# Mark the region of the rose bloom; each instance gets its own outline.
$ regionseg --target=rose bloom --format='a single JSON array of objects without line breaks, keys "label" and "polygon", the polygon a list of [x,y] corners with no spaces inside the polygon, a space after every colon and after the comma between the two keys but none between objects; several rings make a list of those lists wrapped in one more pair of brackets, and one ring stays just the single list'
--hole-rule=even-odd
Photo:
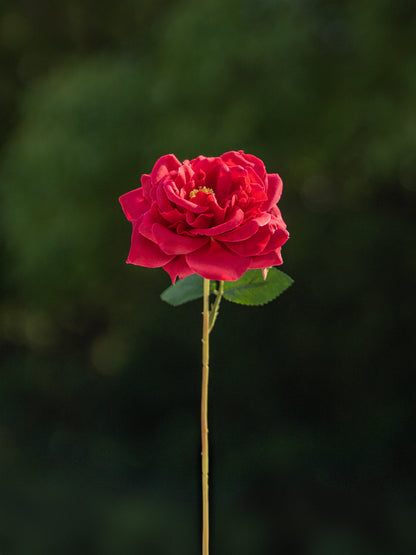
[{"label": "rose bloom", "polygon": [[289,237],[286,226],[276,205],[282,193],[282,181],[278,174],[268,174],[262,161],[255,156],[239,151],[230,151],[218,157],[199,156],[191,161],[186,160],[182,163],[172,154],[164,155],[156,162],[150,175],[144,174],[141,179],[142,186],[121,196],[120,201],[124,213],[133,226],[130,251],[126,263],[152,268],[162,267],[168,272],[173,282],[192,274],[198,274],[206,279],[233,281],[238,279],[249,269],[263,269],[282,264],[281,247]]}]

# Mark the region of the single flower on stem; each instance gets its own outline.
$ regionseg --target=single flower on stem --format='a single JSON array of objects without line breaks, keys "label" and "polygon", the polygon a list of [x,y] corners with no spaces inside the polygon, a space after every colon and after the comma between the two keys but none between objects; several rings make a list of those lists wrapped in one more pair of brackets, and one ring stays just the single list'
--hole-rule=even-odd
[{"label": "single flower on stem", "polygon": [[[186,160],[182,163],[172,154],[164,155],[156,162],[151,173],[142,175],[142,186],[121,196],[120,203],[127,218],[133,225],[128,263],[151,268],[161,267],[169,274],[173,284],[161,296],[164,301],[176,306],[203,296],[202,371],[201,407],[202,483],[202,555],[209,555],[208,429],[209,337],[217,318],[222,297],[230,301],[247,305],[262,305],[274,299],[293,283],[291,278],[273,267],[282,264],[281,248],[290,236],[277,205],[282,193],[282,181],[277,173],[268,174],[261,159],[240,150],[227,152],[218,157],[199,156],[191,161]],[[213,293],[216,301],[210,306],[210,297]]]}]

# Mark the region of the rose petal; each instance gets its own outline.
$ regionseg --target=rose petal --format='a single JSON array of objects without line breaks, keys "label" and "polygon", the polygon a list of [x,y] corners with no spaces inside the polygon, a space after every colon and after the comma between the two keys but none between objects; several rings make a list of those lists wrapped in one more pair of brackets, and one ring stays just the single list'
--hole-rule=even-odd
[{"label": "rose petal", "polygon": [[235,281],[241,277],[249,267],[250,259],[239,256],[233,253],[221,245],[216,240],[211,240],[207,245],[192,253],[186,255],[186,260],[190,268],[196,273],[207,279],[218,280]]},{"label": "rose petal", "polygon": [[267,254],[252,257],[250,262],[249,269],[261,269],[277,265],[281,265],[283,262],[281,255],[281,249],[279,248],[274,251]]},{"label": "rose petal", "polygon": [[168,212],[169,211],[173,208],[170,201],[169,200],[163,187],[157,187],[156,190],[156,199],[158,207],[160,211]]},{"label": "rose petal", "polygon": [[254,201],[258,203],[267,201],[268,197],[267,193],[265,191],[264,186],[265,185],[252,182],[251,183],[249,187],[249,191],[250,196]]},{"label": "rose petal", "polygon": [[152,229],[153,226],[155,222],[155,220],[151,212],[149,211],[147,212],[146,212],[139,226],[138,227],[140,234],[151,241],[154,242],[153,238]]},{"label": "rose petal", "polygon": [[205,212],[209,207],[198,205],[191,201],[180,197],[179,192],[176,186],[173,182],[167,182],[164,186],[166,194],[169,200],[178,206],[185,209],[196,213],[200,213]]},{"label": "rose petal", "polygon": [[287,226],[282,217],[281,212],[278,206],[276,205],[275,205],[270,208],[269,213],[271,214],[272,218],[272,223],[279,227],[286,229]]},{"label": "rose petal", "polygon": [[241,256],[253,256],[258,255],[263,252],[264,249],[269,242],[271,236],[271,232],[268,226],[260,227],[257,232],[251,237],[239,242],[234,242],[226,243],[226,246],[231,250],[237,254]]},{"label": "rose petal", "polygon": [[152,230],[154,240],[166,254],[178,255],[190,253],[200,248],[210,240],[205,237],[200,238],[185,236],[177,234],[157,223],[154,223]]},{"label": "rose petal", "polygon": [[231,172],[226,164],[222,163],[218,169],[218,173],[216,182],[215,193],[217,199],[220,200],[225,199],[229,193],[231,188],[232,182]]},{"label": "rose petal", "polygon": [[186,215],[186,222],[191,226],[195,228],[205,228],[210,225],[212,224],[213,215],[208,213],[209,214],[201,214],[197,215],[191,212],[187,212]]},{"label": "rose petal", "polygon": [[182,279],[194,273],[188,265],[184,256],[177,256],[171,261],[167,264],[163,266],[164,270],[169,274],[173,283],[175,284],[176,278]]},{"label": "rose petal", "polygon": [[134,224],[132,234],[130,251],[126,262],[131,264],[153,268],[162,266],[166,264],[175,257],[165,253],[153,242],[144,237],[139,231],[139,225]]},{"label": "rose petal", "polygon": [[200,160],[193,168],[195,172],[194,176],[198,185],[202,186],[204,185],[211,188],[216,189],[218,178],[219,170],[222,165],[224,165],[219,157],[207,157]]},{"label": "rose petal", "polygon": [[264,249],[264,254],[275,250],[283,245],[289,238],[289,234],[286,229],[278,228],[273,233],[270,238],[268,243]]},{"label": "rose petal", "polygon": [[242,224],[235,229],[217,236],[216,235],[216,239],[222,242],[226,242],[241,241],[245,240],[253,236],[259,228],[259,225],[254,219]]},{"label": "rose petal", "polygon": [[138,220],[149,208],[149,204],[147,200],[143,198],[143,188],[139,188],[126,193],[119,197],[119,201],[122,207],[124,213],[129,221]]},{"label": "rose petal", "polygon": [[268,200],[262,205],[262,209],[266,212],[270,210],[274,205],[276,205],[280,198],[282,193],[283,184],[281,179],[278,174],[267,174],[267,192]]},{"label": "rose petal", "polygon": [[213,170],[220,162],[220,159],[217,157],[206,157],[201,155],[191,161],[191,165],[194,172],[202,171],[206,173]]},{"label": "rose petal", "polygon": [[241,166],[243,167],[247,165],[247,162],[244,155],[244,151],[228,151],[220,156],[221,160],[223,160],[227,165],[231,166],[236,165]]},{"label": "rose petal", "polygon": [[264,164],[261,160],[253,155],[249,154],[245,154],[241,149],[239,152],[233,151],[222,154],[221,159],[228,165],[238,165],[247,168],[247,166],[251,167],[256,173],[262,182],[264,182],[266,177],[266,172]]},{"label": "rose petal", "polygon": [[192,177],[192,169],[190,166],[188,161],[184,161],[184,162],[181,166],[178,171],[178,174],[175,180],[177,186],[180,188],[184,187],[191,179]]},{"label": "rose petal", "polygon": [[270,214],[263,214],[255,218],[244,223],[239,226],[234,230],[224,233],[219,236],[216,236],[216,239],[220,241],[232,242],[237,241],[242,241],[254,235],[254,234],[260,227],[265,225],[269,222],[271,218]]},{"label": "rose petal", "polygon": [[250,162],[252,164],[255,171],[260,178],[262,182],[265,182],[266,178],[266,170],[264,164],[260,159],[253,155],[244,153],[244,158]]},{"label": "rose petal", "polygon": [[[155,218],[156,221],[165,221],[170,223],[168,224],[175,224],[179,222],[185,222],[186,220],[186,214],[185,212],[181,212],[177,209],[176,208],[166,212],[159,212],[159,209],[157,209],[159,217],[160,218]],[[153,209],[152,212],[153,214]]]},{"label": "rose petal", "polygon": [[152,184],[155,186],[166,176],[170,174],[170,172],[176,170],[176,171],[180,168],[181,164],[174,154],[169,154],[163,156],[157,160],[152,170],[151,175]]},{"label": "rose petal", "polygon": [[147,174],[143,174],[141,177],[141,182],[144,194],[144,197],[151,201],[154,200],[155,195],[153,189],[151,178],[151,176]]},{"label": "rose petal", "polygon": [[213,221],[211,227],[217,226],[223,223],[227,218],[227,211],[228,213],[232,212],[228,208],[230,201],[227,201],[224,207],[219,205],[216,198],[212,195],[207,195],[208,202],[209,212],[213,214]]},{"label": "rose petal", "polygon": [[190,233],[191,235],[198,236],[202,235],[205,236],[215,236],[235,228],[241,223],[244,217],[244,213],[240,208],[235,208],[233,215],[229,219],[222,223],[216,226],[208,228],[200,228],[191,230]]}]

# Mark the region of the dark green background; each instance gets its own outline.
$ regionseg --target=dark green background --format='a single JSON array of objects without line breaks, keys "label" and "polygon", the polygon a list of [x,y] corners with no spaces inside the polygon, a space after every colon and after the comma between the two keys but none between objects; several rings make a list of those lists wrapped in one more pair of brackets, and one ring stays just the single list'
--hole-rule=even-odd
[{"label": "dark green background", "polygon": [[416,551],[414,364],[416,131],[416,4],[409,0],[236,0],[184,1],[3,0],[0,23],[0,183],[1,187],[0,424],[0,552],[4,555],[194,555],[200,551],[199,415],[201,306],[197,301],[176,310],[158,299],[170,279],[164,272],[125,265],[131,230],[118,205],[118,195],[138,186],[140,174],[149,172],[158,157],[171,151],[181,159],[242,149],[263,159],[269,172],[280,172],[285,186],[280,206],[292,236],[284,248],[284,269],[296,282],[280,299],[262,308],[246,308],[224,302],[212,339],[210,398],[212,553],[218,555],[413,555]]}]

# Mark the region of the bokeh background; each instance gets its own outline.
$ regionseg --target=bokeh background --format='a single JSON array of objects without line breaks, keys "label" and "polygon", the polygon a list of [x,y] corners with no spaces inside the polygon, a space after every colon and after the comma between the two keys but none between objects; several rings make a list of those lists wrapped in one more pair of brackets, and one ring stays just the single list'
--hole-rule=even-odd
[{"label": "bokeh background", "polygon": [[280,299],[262,308],[246,308],[224,302],[212,339],[210,401],[212,549],[215,554],[264,555],[410,555],[416,552],[416,471],[414,374],[416,127],[416,4],[410,0],[181,0],[101,0],[2,0],[0,19],[0,265],[0,552],[5,555],[192,555],[200,551],[199,415],[201,308],[197,301],[176,310],[158,299],[170,282],[167,273],[125,265],[131,230],[118,205],[118,196],[139,185],[140,174],[149,172],[158,156],[172,151],[181,159],[242,149],[263,159],[269,172],[280,172],[286,186],[280,206],[292,236],[284,248],[284,269],[296,282]]}]

